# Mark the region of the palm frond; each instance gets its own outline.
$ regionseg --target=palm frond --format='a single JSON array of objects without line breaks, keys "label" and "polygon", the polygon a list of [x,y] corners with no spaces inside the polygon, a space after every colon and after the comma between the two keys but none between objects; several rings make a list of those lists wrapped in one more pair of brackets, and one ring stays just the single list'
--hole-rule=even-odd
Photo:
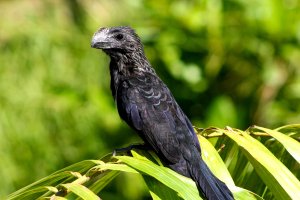
[{"label": "palm frond", "polygon": [[[204,160],[216,176],[226,183],[234,195],[235,199],[272,199],[275,195],[277,199],[300,199],[300,182],[296,177],[299,172],[300,143],[297,140],[299,139],[300,125],[290,125],[273,130],[255,126],[251,127],[245,131],[240,130],[227,127],[225,129],[215,128],[208,128],[200,131],[198,136],[202,149],[202,156]],[[100,199],[101,195],[101,190],[117,176],[121,173],[132,173],[141,174],[145,181],[149,189],[150,194],[154,200],[163,199],[200,199],[195,183],[190,179],[180,175],[170,169],[163,166],[156,154],[150,151],[136,150],[132,150],[129,154],[115,155],[109,154],[99,160],[88,160],[80,162],[60,170],[7,196],[9,200],[20,199],[40,199],[44,198],[53,199],[66,199],[70,198],[87,199]],[[281,161],[286,154],[281,151],[270,152],[269,148],[274,150],[283,148],[294,161],[283,163]],[[222,146],[219,153],[215,148],[206,138],[219,137],[218,145]],[[255,191],[251,190],[255,181],[258,188]],[[293,168],[286,163],[293,164]]]}]

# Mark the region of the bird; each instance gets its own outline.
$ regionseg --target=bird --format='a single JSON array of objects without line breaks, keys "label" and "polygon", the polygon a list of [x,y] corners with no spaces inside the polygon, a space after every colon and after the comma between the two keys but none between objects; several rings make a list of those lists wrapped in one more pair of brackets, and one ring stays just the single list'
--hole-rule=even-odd
[{"label": "bird", "polygon": [[180,174],[190,178],[195,181],[200,196],[205,199],[212,200],[233,200],[233,195],[224,182],[218,179],[211,171],[202,159],[200,145],[196,134],[190,121],[178,104],[168,87],[159,77],[145,55],[143,45],[140,38],[134,29],[128,26],[117,26],[115,27],[103,27],[97,30],[94,34],[91,41],[91,47],[104,51],[110,58],[109,68],[111,79],[110,88],[120,116],[141,138],[148,147],[155,152],[165,165]]}]

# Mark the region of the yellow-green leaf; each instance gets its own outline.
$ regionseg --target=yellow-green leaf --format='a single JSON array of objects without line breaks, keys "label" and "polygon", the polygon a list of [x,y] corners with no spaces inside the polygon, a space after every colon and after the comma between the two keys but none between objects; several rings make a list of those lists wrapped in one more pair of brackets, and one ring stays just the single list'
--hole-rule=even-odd
[{"label": "yellow-green leaf", "polygon": [[280,142],[285,148],[295,159],[299,164],[300,162],[300,143],[298,142],[294,139],[293,138],[286,135],[275,130],[273,130],[257,126],[252,127],[254,128],[264,132],[270,135]]},{"label": "yellow-green leaf", "polygon": [[218,131],[223,132],[238,144],[243,149],[245,154],[261,178],[268,187],[276,197],[278,199],[286,200],[287,199],[300,199],[300,184],[296,177],[275,157],[269,150],[258,141],[246,133],[241,131],[229,129],[230,130],[222,130],[218,129]]},{"label": "yellow-green leaf", "polygon": [[116,156],[116,158],[120,160],[139,171],[153,177],[165,185],[176,191],[183,199],[196,200],[202,199],[199,196],[195,183],[190,179],[180,175],[177,173],[168,168],[161,166],[157,165],[146,158],[146,157],[142,156],[134,151],[132,151],[132,153],[134,157],[124,156]]},{"label": "yellow-green leaf", "polygon": [[215,175],[221,180],[228,185],[235,185],[233,180],[223,161],[216,150],[208,140],[203,137],[199,135],[198,136],[199,141],[201,145],[201,147],[202,157],[205,162],[213,173]]},{"label": "yellow-green leaf", "polygon": [[100,198],[90,190],[84,186],[76,183],[68,183],[66,184],[62,184],[62,186],[71,191],[80,197],[85,200],[99,200]]}]

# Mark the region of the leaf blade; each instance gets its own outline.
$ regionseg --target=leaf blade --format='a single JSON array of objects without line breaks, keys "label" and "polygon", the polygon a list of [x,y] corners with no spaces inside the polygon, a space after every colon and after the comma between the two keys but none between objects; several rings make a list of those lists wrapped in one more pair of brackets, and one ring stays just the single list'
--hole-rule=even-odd
[{"label": "leaf blade", "polygon": [[275,196],[279,199],[300,199],[300,184],[296,177],[275,157],[268,149],[259,142],[253,138],[248,134],[242,131],[235,131],[231,129],[227,130],[223,130],[217,129],[222,132],[228,136],[238,144],[244,150],[245,154],[261,178],[270,189]]},{"label": "leaf blade", "polygon": [[293,156],[298,163],[300,163],[300,143],[293,139],[293,138],[286,135],[275,130],[273,130],[257,126],[255,126],[252,128],[260,130],[272,136],[273,137],[284,146],[287,151]]},{"label": "leaf blade", "polygon": [[68,183],[66,184],[62,184],[62,186],[66,188],[66,189],[71,191],[80,197],[85,200],[99,200],[100,198],[90,190],[86,187],[80,184],[76,183]]},{"label": "leaf blade", "polygon": [[133,157],[123,156],[116,156],[116,158],[127,164],[132,167],[146,174],[155,178],[162,183],[167,186],[174,190],[184,199],[197,200],[201,199],[198,193],[195,183],[190,179],[180,175],[168,168],[161,166],[155,164],[149,160],[145,157],[139,154],[134,151],[132,151]]}]

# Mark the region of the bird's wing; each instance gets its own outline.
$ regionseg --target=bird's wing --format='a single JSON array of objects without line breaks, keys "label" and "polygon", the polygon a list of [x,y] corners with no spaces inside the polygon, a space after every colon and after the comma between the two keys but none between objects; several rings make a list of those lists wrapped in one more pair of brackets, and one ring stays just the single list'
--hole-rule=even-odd
[{"label": "bird's wing", "polygon": [[117,100],[118,109],[121,116],[125,121],[137,131],[145,142],[151,145],[153,149],[164,156],[169,163],[177,163],[182,157],[188,157],[192,156],[190,150],[187,146],[195,146],[200,153],[200,147],[196,135],[190,122],[177,104],[169,90],[161,80],[154,76],[155,77],[143,76],[145,77],[132,78],[123,82],[118,90],[123,94],[118,95]]}]

